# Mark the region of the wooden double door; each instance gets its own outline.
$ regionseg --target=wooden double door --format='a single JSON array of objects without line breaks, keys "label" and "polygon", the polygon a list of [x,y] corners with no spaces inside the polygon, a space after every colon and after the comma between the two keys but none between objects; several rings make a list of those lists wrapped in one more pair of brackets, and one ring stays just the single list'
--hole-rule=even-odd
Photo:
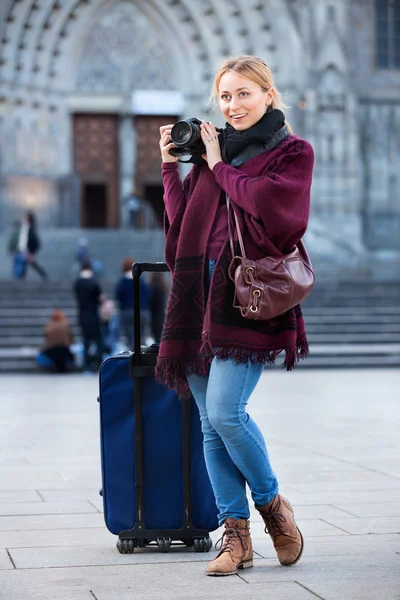
[{"label": "wooden double door", "polygon": [[74,160],[74,170],[79,175],[80,185],[80,223],[81,227],[95,228],[118,227],[120,222],[119,199],[119,142],[118,129],[119,121],[117,115],[87,114],[75,114],[73,118]]},{"label": "wooden double door", "polygon": [[[79,175],[80,187],[80,209],[79,222],[82,227],[111,228],[120,226],[120,198],[119,181],[120,167],[119,144],[119,116],[111,114],[84,114],[73,115],[74,165],[75,173]],[[164,211],[162,178],[161,177],[161,161],[159,145],[159,129],[162,124],[175,123],[177,116],[135,116],[134,121],[136,144],[136,164],[132,166],[133,178],[131,191],[151,204],[161,225]]]}]

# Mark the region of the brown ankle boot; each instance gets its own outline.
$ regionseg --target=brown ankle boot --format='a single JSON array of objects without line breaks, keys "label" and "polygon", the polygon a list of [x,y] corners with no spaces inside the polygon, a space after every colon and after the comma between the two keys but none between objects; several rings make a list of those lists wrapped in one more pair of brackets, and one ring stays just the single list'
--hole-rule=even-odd
[{"label": "brown ankle boot", "polygon": [[283,566],[290,566],[295,564],[300,559],[304,545],[303,537],[296,524],[294,519],[292,507],[288,500],[278,494],[271,502],[266,505],[256,508],[260,513],[265,524],[265,532],[270,534],[272,540],[280,562]]},{"label": "brown ankle boot", "polygon": [[250,522],[244,519],[240,520],[233,518],[229,518],[224,522],[225,530],[220,540],[216,543],[216,547],[221,541],[221,548],[218,556],[209,563],[207,569],[207,575],[214,576],[223,576],[236,574],[238,569],[248,568],[253,566],[253,552],[249,526]]}]

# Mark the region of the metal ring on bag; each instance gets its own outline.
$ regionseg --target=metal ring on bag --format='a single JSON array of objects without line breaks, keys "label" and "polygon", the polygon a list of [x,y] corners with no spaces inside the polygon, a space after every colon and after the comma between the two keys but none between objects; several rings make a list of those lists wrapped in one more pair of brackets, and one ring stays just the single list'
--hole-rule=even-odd
[{"label": "metal ring on bag", "polygon": [[256,302],[255,298],[260,297],[261,293],[260,290],[257,289],[253,291],[253,295],[254,305],[250,306],[250,311],[253,313],[255,313],[259,310],[256,304]]},{"label": "metal ring on bag", "polygon": [[253,267],[249,267],[247,268],[246,269],[246,273],[252,273],[254,272],[254,268]]}]

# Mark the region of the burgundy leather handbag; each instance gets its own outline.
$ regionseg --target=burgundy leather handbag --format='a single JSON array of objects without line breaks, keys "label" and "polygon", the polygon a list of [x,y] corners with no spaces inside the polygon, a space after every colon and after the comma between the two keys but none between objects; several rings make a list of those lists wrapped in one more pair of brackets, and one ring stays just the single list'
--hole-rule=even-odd
[{"label": "burgundy leather handbag", "polygon": [[[310,293],[314,285],[315,278],[310,259],[303,242],[300,240],[291,252],[277,257],[267,257],[253,261],[246,257],[242,236],[236,214],[227,195],[228,224],[230,244],[233,257],[229,267],[228,273],[235,286],[233,306],[239,309],[243,317],[254,320],[268,320],[284,313],[304,300]],[[235,256],[232,231],[230,221],[230,207],[233,210],[238,239],[242,256]]]}]

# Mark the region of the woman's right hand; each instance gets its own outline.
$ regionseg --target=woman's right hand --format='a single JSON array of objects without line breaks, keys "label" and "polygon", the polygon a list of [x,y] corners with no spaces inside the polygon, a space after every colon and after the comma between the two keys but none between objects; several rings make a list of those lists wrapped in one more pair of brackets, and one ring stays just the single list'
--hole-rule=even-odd
[{"label": "woman's right hand", "polygon": [[161,156],[163,162],[177,162],[179,158],[169,153],[170,149],[175,147],[174,143],[171,140],[171,132],[173,124],[162,126],[160,128],[160,134],[161,136],[159,146],[160,144]]}]

